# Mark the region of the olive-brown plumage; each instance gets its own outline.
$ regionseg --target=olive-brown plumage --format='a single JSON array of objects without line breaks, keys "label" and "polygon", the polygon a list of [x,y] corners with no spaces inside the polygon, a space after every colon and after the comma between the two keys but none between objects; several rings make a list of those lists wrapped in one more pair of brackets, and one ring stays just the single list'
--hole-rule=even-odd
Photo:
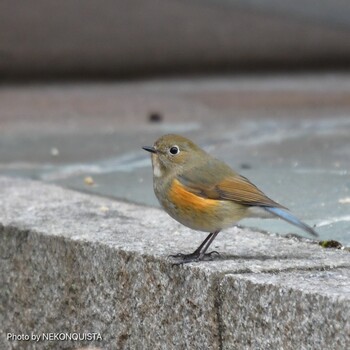
[{"label": "olive-brown plumage", "polygon": [[210,155],[187,138],[178,135],[171,134],[160,137],[152,147],[144,147],[144,149],[152,153],[152,158],[154,185],[154,191],[161,205],[170,216],[184,225],[196,230],[211,232],[206,239],[194,253],[176,255],[182,258],[181,263],[202,260],[208,248],[220,230],[232,226],[238,221],[246,217],[270,217],[277,216],[299,227],[312,234],[317,235],[311,227],[303,223],[289,212],[286,208],[269,198],[246,178],[233,171],[228,165]]}]

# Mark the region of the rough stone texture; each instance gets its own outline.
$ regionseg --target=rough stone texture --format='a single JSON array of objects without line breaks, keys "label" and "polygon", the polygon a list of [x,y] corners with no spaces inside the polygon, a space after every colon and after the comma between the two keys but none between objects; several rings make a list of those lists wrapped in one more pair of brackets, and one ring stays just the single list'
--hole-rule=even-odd
[{"label": "rough stone texture", "polygon": [[[212,280],[215,276],[195,270],[189,273],[172,268],[170,264],[148,256],[114,249],[107,245],[81,241],[77,242],[68,240],[62,237],[52,237],[9,228],[2,228],[2,234],[5,242],[13,242],[16,247],[11,251],[6,251],[6,261],[4,265],[1,297],[4,314],[2,331],[6,333],[16,332],[29,334],[33,331],[38,334],[45,332],[100,332],[104,340],[95,344],[105,349],[117,349],[170,348],[175,344],[180,348],[210,348],[210,343],[214,348],[218,348],[219,336],[217,317],[215,311],[215,284]],[[72,348],[72,342],[62,342],[55,345],[61,348]],[[2,348],[9,348],[8,343],[2,341]],[[47,343],[43,342],[39,346],[47,349]]]},{"label": "rough stone texture", "polygon": [[221,295],[222,301],[220,311],[221,319],[223,323],[222,332],[223,349],[229,349],[233,348],[272,349],[347,349],[350,345],[350,324],[349,320],[350,312],[350,276],[349,269],[335,269],[323,271],[301,271],[283,272],[276,274],[271,273],[239,275],[226,275],[221,284]]},{"label": "rough stone texture", "polygon": [[[234,349],[238,346],[256,349],[279,348],[292,349],[295,343],[299,349],[344,349],[350,347],[349,324],[350,253],[339,250],[324,250],[312,241],[287,238],[235,228],[222,233],[213,246],[223,254],[218,260],[191,264],[176,268],[166,256],[179,251],[192,251],[204,235],[182,227],[159,210],[82,194],[38,182],[1,177],[0,182],[0,254],[1,264],[0,297],[1,349],[19,349],[23,348],[42,349],[52,346],[65,349],[88,345],[109,349]],[[6,333],[32,333],[40,334],[47,332],[100,332],[103,340],[99,342],[37,342],[10,342],[6,340]]]}]

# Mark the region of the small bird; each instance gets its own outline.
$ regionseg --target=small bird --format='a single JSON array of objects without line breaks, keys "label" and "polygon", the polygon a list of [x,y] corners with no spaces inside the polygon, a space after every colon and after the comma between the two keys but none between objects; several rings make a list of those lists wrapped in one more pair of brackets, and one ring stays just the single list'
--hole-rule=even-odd
[{"label": "small bird", "polygon": [[245,177],[238,174],[222,161],[215,158],[188,139],[179,135],[169,134],[159,138],[152,147],[146,146],[142,148],[151,153],[153,173],[154,192],[161,205],[170,216],[182,224],[192,229],[210,233],[192,254],[181,254],[171,255],[181,259],[180,264],[203,260],[205,256],[211,256],[214,252],[206,253],[209,247],[221,230],[232,226],[242,219],[249,217],[256,217],[265,218],[278,217],[302,229],[313,236],[318,236],[314,229],[302,222],[288,211],[288,209],[268,197]]}]

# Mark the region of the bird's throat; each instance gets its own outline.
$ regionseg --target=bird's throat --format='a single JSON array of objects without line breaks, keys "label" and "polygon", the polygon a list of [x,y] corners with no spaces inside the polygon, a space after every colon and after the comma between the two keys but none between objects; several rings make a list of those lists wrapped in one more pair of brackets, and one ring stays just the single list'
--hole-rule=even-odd
[{"label": "bird's throat", "polygon": [[153,173],[155,177],[161,177],[163,175],[160,163],[157,155],[156,154],[152,154],[153,171]]}]

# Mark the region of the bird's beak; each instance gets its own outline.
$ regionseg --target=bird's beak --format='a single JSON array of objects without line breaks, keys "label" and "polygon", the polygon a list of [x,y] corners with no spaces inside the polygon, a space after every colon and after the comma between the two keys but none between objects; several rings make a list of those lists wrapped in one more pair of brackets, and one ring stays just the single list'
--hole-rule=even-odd
[{"label": "bird's beak", "polygon": [[143,148],[143,149],[149,152],[153,153],[157,153],[156,149],[154,147],[146,146],[145,146],[141,148]]}]

